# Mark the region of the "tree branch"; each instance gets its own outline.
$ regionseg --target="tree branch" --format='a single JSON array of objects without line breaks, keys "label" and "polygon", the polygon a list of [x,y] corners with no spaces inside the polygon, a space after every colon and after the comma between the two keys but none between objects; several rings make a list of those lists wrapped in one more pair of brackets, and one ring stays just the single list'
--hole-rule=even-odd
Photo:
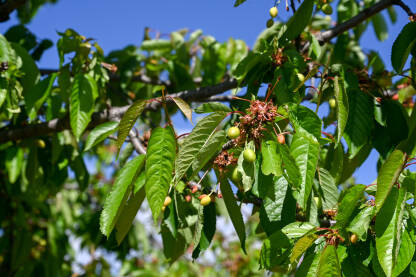
[{"label": "tree branch", "polygon": [[137,135],[137,132],[132,130],[130,130],[129,137],[134,148],[138,154],[146,154],[146,150],[142,144],[141,143]]},{"label": "tree branch", "polygon": [[[395,4],[401,0],[382,0],[370,7],[365,9],[350,19],[328,30],[323,32],[319,32],[319,33],[315,35],[317,39],[321,45],[329,41],[333,38],[352,28],[353,28],[374,15],[383,10]],[[301,50],[304,52],[310,47],[310,43],[308,41]]]},{"label": "tree branch", "polygon": [[414,17],[415,15],[411,10],[409,6],[408,6],[401,0],[396,0],[394,3],[394,5],[396,5],[400,7],[407,13],[409,17]]},{"label": "tree branch", "polygon": [[[70,128],[69,119],[68,115],[62,118],[52,120],[44,123],[32,124],[20,127],[8,129],[3,128],[0,132],[0,143],[4,143],[9,141],[13,141],[43,136],[59,132]],[[205,99],[209,98],[212,96],[220,94],[237,87],[238,83],[235,79],[228,79],[221,83],[211,86],[198,88],[194,90],[188,90],[168,95],[171,97],[178,97],[190,102],[195,101],[201,102]],[[119,107],[113,107],[100,112],[97,112],[92,115],[92,119],[87,128],[89,130],[104,122],[113,121],[118,121],[128,109],[130,105]],[[145,110],[157,110],[162,105],[155,101],[150,103],[146,106]],[[168,98],[166,104],[170,104],[174,101]]]},{"label": "tree branch", "polygon": [[17,9],[21,6],[25,4],[28,1],[26,0],[9,0],[2,4],[0,4],[0,22],[4,22],[10,19],[10,13]]}]

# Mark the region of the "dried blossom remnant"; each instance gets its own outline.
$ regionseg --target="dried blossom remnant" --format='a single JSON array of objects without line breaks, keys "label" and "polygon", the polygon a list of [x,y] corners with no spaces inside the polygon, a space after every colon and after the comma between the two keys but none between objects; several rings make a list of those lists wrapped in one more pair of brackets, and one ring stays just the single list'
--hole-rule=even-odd
[{"label": "dried blossom remnant", "polygon": [[253,119],[254,118],[258,121],[262,122],[263,121],[270,122],[274,121],[274,120],[277,115],[277,107],[273,105],[273,103],[269,101],[267,102],[263,102],[258,100],[254,100],[247,111],[248,112],[252,115]]},{"label": "dried blossom remnant", "polygon": [[215,161],[214,159],[214,164],[219,170],[221,172],[225,171],[225,170],[228,166],[232,164],[236,164],[238,159],[234,157],[233,153],[228,153],[228,151],[224,150],[216,157]]},{"label": "dried blossom remnant", "polygon": [[278,48],[274,54],[272,54],[272,58],[275,65],[277,66],[281,66],[286,60],[286,58],[283,53],[283,48]]}]

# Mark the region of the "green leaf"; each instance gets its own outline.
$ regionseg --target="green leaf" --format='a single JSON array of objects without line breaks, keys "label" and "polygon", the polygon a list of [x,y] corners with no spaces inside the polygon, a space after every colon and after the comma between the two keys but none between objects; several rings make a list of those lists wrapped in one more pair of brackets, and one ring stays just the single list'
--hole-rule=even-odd
[{"label": "green leaf", "polygon": [[135,217],[139,209],[145,198],[145,190],[143,186],[139,191],[135,193],[133,192],[122,211],[119,217],[115,226],[116,230],[116,239],[119,246],[127,234],[131,227]]},{"label": "green leaf", "polygon": [[[244,192],[246,192],[250,190],[251,189],[256,178],[256,165],[257,161],[253,162],[248,162],[244,159],[243,155],[244,151],[242,151],[239,156],[237,163],[237,169],[241,174],[241,183],[243,184]],[[255,151],[255,146],[253,141],[251,141],[246,145],[245,149],[250,149],[254,151]]]},{"label": "green leaf", "polygon": [[298,201],[299,205],[304,209],[306,209],[308,200],[311,192],[319,155],[319,144],[316,139],[316,138],[310,135],[300,133],[296,133],[293,137],[290,149],[291,149],[291,154],[295,159],[296,164],[299,169],[301,177],[301,186]]},{"label": "green leaf", "polygon": [[314,1],[312,0],[304,0],[297,10],[295,14],[291,17],[287,24],[287,29],[280,39],[280,42],[283,42],[283,40],[289,41],[294,39],[301,34],[301,33],[306,27],[309,23],[311,19],[312,14],[314,5]]},{"label": "green leaf", "polygon": [[[5,160],[5,164],[10,183],[15,183],[20,175],[22,168],[24,156],[24,152],[22,148],[12,147],[7,149],[6,154]],[[33,180],[28,180],[31,181]]]},{"label": "green leaf", "polygon": [[411,22],[405,25],[398,36],[394,42],[392,47],[391,58],[391,62],[393,67],[395,71],[400,73],[402,70],[413,47],[414,47],[416,40],[416,22]]},{"label": "green leaf", "polygon": [[337,103],[337,141],[339,144],[342,136],[343,136],[344,130],[347,124],[349,109],[348,98],[345,87],[344,81],[342,77],[335,76],[334,83],[334,92]]},{"label": "green leaf", "polygon": [[246,239],[245,226],[241,212],[239,207],[237,204],[234,194],[228,181],[225,176],[219,175],[221,193],[222,193],[225,205],[231,220],[239,238],[241,246],[244,252],[246,252],[245,243]]},{"label": "green leaf", "polygon": [[267,217],[270,222],[278,221],[282,220],[282,212],[284,205],[286,195],[288,186],[288,182],[286,180],[283,176],[275,177],[274,175],[272,184],[267,191],[260,193],[260,196],[263,200],[263,207],[266,213]]},{"label": "green leaf", "polygon": [[147,199],[153,215],[154,220],[156,221],[161,211],[165,199],[167,195],[172,178],[172,173],[176,150],[176,140],[173,131],[170,127],[164,128],[158,127],[153,129],[148,145],[146,157],[146,166],[145,170],[146,174],[146,182],[145,186]]},{"label": "green leaf", "polygon": [[371,17],[371,19],[373,26],[374,30],[379,41],[383,41],[387,39],[388,37],[388,30],[387,25],[382,14],[381,13],[377,13]]},{"label": "green leaf", "polygon": [[328,210],[334,208],[336,205],[338,200],[339,194],[337,186],[336,186],[334,178],[332,176],[327,170],[323,168],[319,168],[318,175],[318,180],[322,197],[322,207],[324,210]]},{"label": "green leaf", "polygon": [[70,123],[73,133],[78,140],[88,125],[91,119],[91,116],[94,110],[94,104],[96,96],[98,95],[96,82],[91,76],[82,74],[77,74],[74,78],[73,84],[70,97]]},{"label": "green leaf", "polygon": [[403,214],[404,207],[406,200],[406,189],[397,189],[395,186],[392,190],[385,203],[381,208],[376,218],[375,228],[376,234],[376,247],[378,260],[383,270],[387,277],[392,276],[393,270],[396,264],[399,251]]},{"label": "green leaf", "polygon": [[157,50],[161,51],[166,50],[171,50],[172,48],[172,44],[170,40],[156,39],[154,40],[147,40],[143,41],[140,47],[142,50],[147,51],[153,51]]},{"label": "green leaf", "polygon": [[334,245],[327,245],[321,255],[319,262],[319,264],[316,277],[317,276],[322,277],[341,277],[341,270],[340,266],[336,249]]},{"label": "green leaf", "polygon": [[178,97],[173,97],[171,98],[183,113],[193,125],[192,120],[192,110],[187,102],[182,99]]},{"label": "green leaf", "polygon": [[397,14],[394,6],[391,6],[387,8],[388,14],[392,23],[395,23],[397,20]]},{"label": "green leaf", "polygon": [[223,145],[226,141],[226,135],[224,130],[220,130],[222,131],[215,132],[211,137],[209,137],[207,141],[200,150],[196,158],[192,164],[192,173],[191,177],[195,176],[206,164],[213,156],[217,154],[219,150],[221,150]]},{"label": "green leaf", "polygon": [[247,0],[236,0],[234,4],[234,7],[236,7],[240,5],[246,1]]},{"label": "green leaf", "polygon": [[290,261],[293,265],[293,263],[298,263],[299,260],[303,254],[309,247],[313,245],[315,241],[318,237],[316,234],[307,234],[299,239],[295,244],[293,248],[292,253],[290,257]]},{"label": "green leaf", "polygon": [[290,105],[289,115],[290,121],[294,126],[295,130],[298,132],[302,130],[307,132],[313,135],[318,139],[321,137],[321,133],[322,123],[320,118],[313,111],[306,107],[301,105]]},{"label": "green leaf", "polygon": [[288,181],[295,187],[298,187],[301,179],[301,177],[299,169],[293,156],[292,156],[288,147],[285,143],[285,145],[278,144],[279,151],[281,155],[283,164],[283,169],[284,167],[287,177]]},{"label": "green leaf", "polygon": [[118,131],[118,135],[116,144],[118,148],[118,152],[119,152],[122,145],[126,139],[129,134],[130,131],[134,125],[140,115],[143,111],[147,103],[147,101],[142,99],[140,99],[131,105],[123,116],[119,124]]},{"label": "green leaf", "polygon": [[373,107],[374,105],[372,99],[368,95],[361,91],[357,90],[348,90],[349,110],[348,120],[345,129],[344,133],[344,137],[346,141],[348,146],[348,150],[350,154],[350,159],[356,156],[359,151],[368,141],[374,126],[373,119]]},{"label": "green leaf", "polygon": [[208,142],[211,136],[213,136],[216,128],[219,124],[224,118],[226,114],[225,112],[218,112],[209,115],[198,122],[192,131],[183,141],[179,150],[175,164],[175,170],[176,170],[174,179],[175,185],[179,182],[191,165],[198,159],[198,155],[200,151]]},{"label": "green leaf", "polygon": [[195,109],[195,113],[199,113],[199,114],[203,113],[220,112],[218,111],[230,112],[232,111],[229,107],[221,103],[217,102],[211,102],[207,103],[204,103]]},{"label": "green leaf", "polygon": [[33,87],[40,77],[40,73],[38,68],[36,64],[32,58],[28,53],[27,50],[18,44],[14,43],[11,43],[11,45],[15,51],[17,56],[21,59],[22,63],[22,66],[18,69],[24,74],[20,81],[23,87],[24,91],[29,91],[33,89]]},{"label": "green leaf", "polygon": [[87,151],[105,139],[110,135],[116,131],[118,126],[118,122],[108,122],[101,124],[94,128],[89,134],[86,141],[84,151]]},{"label": "green leaf", "polygon": [[354,211],[359,204],[359,200],[365,197],[363,193],[366,188],[366,185],[355,185],[347,189],[339,205],[337,214],[336,219],[337,222],[335,226],[341,229],[347,227],[350,222],[351,217]]},{"label": "green leaf", "polygon": [[108,237],[113,229],[117,221],[119,216],[122,212],[126,201],[130,193],[129,187],[130,188],[141,169],[144,164],[145,158],[144,154],[139,156],[137,156],[130,161],[121,169],[117,175],[112,189],[105,201],[103,210],[100,217],[100,229],[103,234]]},{"label": "green leaf", "polygon": [[301,237],[310,232],[316,228],[316,226],[308,222],[293,222],[283,227],[281,231],[289,238],[292,239],[296,239]]},{"label": "green leaf", "polygon": [[281,156],[277,151],[277,142],[273,140],[262,140],[261,144],[262,160],[262,164],[261,169],[264,175],[267,175],[272,174],[276,176],[278,176],[282,175],[282,160]]},{"label": "green leaf", "polygon": [[356,215],[350,223],[346,230],[357,235],[360,240],[365,241],[367,237],[367,232],[372,219],[374,215],[375,207],[373,206],[366,206]]},{"label": "green leaf", "polygon": [[399,276],[406,268],[410,263],[411,262],[415,252],[415,244],[409,232],[414,232],[414,230],[410,230],[405,229],[402,234],[401,239],[399,252],[397,258],[397,262],[393,270],[392,276]]},{"label": "green leaf", "polygon": [[387,159],[382,166],[379,173],[377,180],[377,191],[375,201],[376,210],[376,214],[379,212],[390,192],[395,183],[396,183],[401,172],[402,171],[406,156],[400,149],[396,149],[389,155]]},{"label": "green leaf", "polygon": [[[289,239],[279,230],[278,230],[269,237],[263,243],[260,254],[260,268],[262,268],[274,271],[287,270],[285,267],[285,263],[290,250],[287,250],[291,246]],[[285,250],[283,254],[281,253]]]},{"label": "green leaf", "polygon": [[58,74],[54,73],[53,74],[44,79],[36,84],[31,90],[25,92],[24,96],[25,100],[26,108],[28,114],[31,120],[35,118],[39,109],[44,103],[48,97],[51,91],[57,75]]},{"label": "green leaf", "polygon": [[318,276],[316,274],[318,269],[320,257],[320,252],[307,251],[307,252],[304,257],[302,262],[298,268],[295,275],[297,277],[314,277]]}]

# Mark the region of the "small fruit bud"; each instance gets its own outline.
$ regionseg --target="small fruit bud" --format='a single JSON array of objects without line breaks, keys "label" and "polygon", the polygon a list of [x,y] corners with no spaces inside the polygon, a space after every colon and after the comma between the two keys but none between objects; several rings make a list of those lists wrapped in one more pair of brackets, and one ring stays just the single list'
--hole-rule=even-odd
[{"label": "small fruit bud", "polygon": [[236,184],[240,182],[242,177],[241,173],[240,173],[237,168],[238,167],[234,168],[233,173],[232,171],[231,178],[232,182]]},{"label": "small fruit bud", "polygon": [[250,163],[255,161],[256,160],[256,156],[255,152],[251,149],[246,149],[245,151],[244,149],[243,155],[244,159],[246,162],[250,162]]},{"label": "small fruit bud", "polygon": [[163,204],[165,207],[169,205],[172,201],[171,197],[167,196],[166,197],[164,201],[164,204]]},{"label": "small fruit bud", "polygon": [[278,14],[278,10],[276,6],[275,6],[271,8],[270,7],[269,13],[272,18],[276,17]]},{"label": "small fruit bud", "polygon": [[274,23],[273,19],[269,19],[266,24],[267,28],[269,28],[273,26],[274,24]]},{"label": "small fruit bud", "polygon": [[324,4],[321,9],[322,9],[323,12],[327,15],[331,15],[333,13],[333,9],[332,9],[331,5],[327,4]]},{"label": "small fruit bud", "polygon": [[230,127],[227,132],[227,136],[231,139],[235,139],[239,137],[240,135],[240,131],[238,127]]},{"label": "small fruit bud", "polygon": [[221,199],[222,197],[223,199],[222,193],[218,193],[217,196],[217,197]]},{"label": "small fruit bud", "polygon": [[278,143],[281,144],[285,144],[285,136],[283,134],[279,134],[277,137]]},{"label": "small fruit bud", "polygon": [[186,195],[185,198],[186,202],[191,202],[192,198],[191,195]]},{"label": "small fruit bud", "polygon": [[201,200],[200,202],[202,206],[206,206],[210,204],[211,202],[211,197],[206,195],[201,199]]},{"label": "small fruit bud", "polygon": [[329,101],[329,105],[331,108],[335,108],[337,104],[335,99],[333,98],[332,97]]},{"label": "small fruit bud", "polygon": [[197,185],[193,185],[191,189],[191,193],[196,193],[198,190],[198,186]]},{"label": "small fruit bud", "polygon": [[357,242],[358,238],[358,236],[357,235],[353,233],[350,237],[350,239],[351,243],[355,244]]},{"label": "small fruit bud", "polygon": [[200,200],[208,195],[204,194],[203,194],[199,196],[198,199]]}]

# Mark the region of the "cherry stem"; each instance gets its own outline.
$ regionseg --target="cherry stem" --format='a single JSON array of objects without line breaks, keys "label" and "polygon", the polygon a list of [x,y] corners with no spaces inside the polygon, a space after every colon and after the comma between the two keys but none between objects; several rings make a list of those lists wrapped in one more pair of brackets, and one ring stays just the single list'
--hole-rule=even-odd
[{"label": "cherry stem", "polygon": [[251,102],[253,101],[246,99],[235,96],[233,96],[232,99],[236,100],[240,100],[248,102],[252,103]]},{"label": "cherry stem", "polygon": [[[416,162],[411,162],[413,163],[409,163],[404,167],[406,168],[412,165],[415,165],[416,163]],[[413,157],[412,161],[414,159]]]},{"label": "cherry stem", "polygon": [[182,137],[190,134],[191,133],[184,133],[180,135],[175,138],[178,139]]},{"label": "cherry stem", "polygon": [[244,116],[246,114],[240,111],[232,111],[228,113],[225,117],[226,117],[232,114],[237,114],[235,113],[240,114]]},{"label": "cherry stem", "polygon": [[265,99],[265,102],[267,102],[272,92],[272,90],[273,92],[278,82],[280,81],[281,77],[280,75],[279,77],[276,81],[272,88],[271,89],[269,88],[268,92]]},{"label": "cherry stem", "polygon": [[332,140],[334,140],[334,137],[330,134],[326,132],[322,131],[321,132],[321,133],[328,137]]}]

